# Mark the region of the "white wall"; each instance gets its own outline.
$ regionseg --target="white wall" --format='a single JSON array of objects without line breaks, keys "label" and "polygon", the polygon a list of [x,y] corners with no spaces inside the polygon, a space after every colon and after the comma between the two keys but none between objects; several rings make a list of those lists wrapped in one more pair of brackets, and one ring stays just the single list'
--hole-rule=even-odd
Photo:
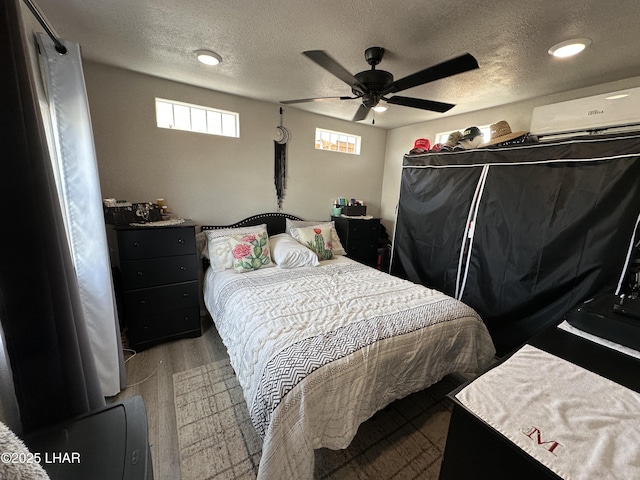
[{"label": "white wall", "polygon": [[[198,224],[227,224],[257,213],[276,210],[274,178],[274,140],[280,139],[276,127],[280,124],[279,105],[216,92],[91,62],[84,62],[85,73],[103,196],[138,202],[153,201],[162,197],[175,215],[195,220]],[[287,154],[287,179],[283,211],[308,219],[327,219],[331,211],[331,199],[339,197],[359,198],[368,203],[368,213],[379,216],[385,155],[386,132],[376,127],[337,120],[290,108],[284,108],[283,124],[291,133]],[[157,128],[155,122],[155,96],[240,113],[240,139]],[[314,149],[316,126],[362,136],[362,147],[360,156]]]},{"label": "white wall", "polygon": [[[134,201],[154,201],[162,196],[177,216],[195,219],[198,223],[227,224],[253,214],[277,209],[273,182],[274,140],[278,139],[279,105],[221,93],[86,61],[85,72],[103,196]],[[416,138],[429,138],[433,144],[436,133],[507,120],[513,131],[529,131],[533,109],[537,106],[640,86],[640,76],[629,79],[440,119],[387,131],[367,125],[343,121],[290,108],[284,107],[284,125],[292,132],[287,154],[287,186],[282,210],[309,219],[325,219],[330,213],[331,199],[338,197],[359,198],[368,202],[368,213],[381,218],[389,233],[393,232],[396,205],[398,200],[403,157],[412,147]],[[237,139],[156,128],[154,97],[159,97],[239,112],[241,137]],[[347,132],[362,136],[362,151],[360,156],[314,150],[315,127]]]},{"label": "white wall", "polygon": [[395,221],[395,209],[398,201],[399,195],[403,156],[413,148],[414,141],[419,138],[429,138],[433,145],[436,134],[459,129],[461,131],[467,127],[492,124],[505,119],[513,131],[529,131],[534,107],[544,105],[640,86],[640,76],[629,79],[529,100],[511,104],[445,118],[395,129],[389,131],[387,137],[385,160],[384,177],[381,199],[381,215],[383,223],[392,235]]}]

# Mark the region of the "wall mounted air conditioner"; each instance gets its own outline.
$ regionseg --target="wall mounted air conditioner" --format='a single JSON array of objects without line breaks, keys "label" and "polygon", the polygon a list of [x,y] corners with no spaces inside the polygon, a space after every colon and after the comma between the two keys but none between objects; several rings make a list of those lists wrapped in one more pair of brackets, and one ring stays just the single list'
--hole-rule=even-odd
[{"label": "wall mounted air conditioner", "polygon": [[636,126],[634,129],[640,129],[640,87],[541,106],[534,108],[530,131],[539,136],[548,136],[552,134],[586,132],[591,132],[618,127]]}]

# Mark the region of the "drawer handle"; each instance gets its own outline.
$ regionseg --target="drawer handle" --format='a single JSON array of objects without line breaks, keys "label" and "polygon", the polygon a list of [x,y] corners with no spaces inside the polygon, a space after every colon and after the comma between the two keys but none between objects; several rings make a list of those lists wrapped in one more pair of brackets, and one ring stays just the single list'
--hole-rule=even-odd
[{"label": "drawer handle", "polygon": [[134,243],[133,241],[133,246],[136,247],[140,247],[140,242],[136,241]]},{"label": "drawer handle", "polygon": [[138,277],[141,277],[145,274],[141,271],[138,271],[137,274]]},{"label": "drawer handle", "polygon": [[186,321],[187,321],[191,318],[189,316],[185,316],[184,319]]},{"label": "drawer handle", "polygon": [[142,299],[141,301],[140,299],[140,304],[142,305],[146,305],[146,300]]},{"label": "drawer handle", "polygon": [[183,244],[185,243],[183,239],[181,238],[179,238],[178,241],[178,243]]},{"label": "drawer handle", "polygon": [[184,298],[188,298],[189,296],[190,295],[186,292],[183,292],[182,297]]},{"label": "drawer handle", "polygon": [[187,269],[187,267],[183,265],[181,265],[180,268],[181,271],[186,271]]}]

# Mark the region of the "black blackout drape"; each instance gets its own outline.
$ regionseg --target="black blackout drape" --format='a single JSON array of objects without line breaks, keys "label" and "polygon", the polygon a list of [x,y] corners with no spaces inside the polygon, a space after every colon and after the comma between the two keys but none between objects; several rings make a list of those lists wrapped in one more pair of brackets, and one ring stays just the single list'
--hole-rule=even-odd
[{"label": "black blackout drape", "polygon": [[[561,321],[565,313],[584,300],[602,292],[615,293],[624,272],[640,212],[640,134],[629,134],[624,136],[588,137],[562,142],[513,148],[405,157],[391,272],[457,297],[478,311],[485,321],[500,355],[507,353],[547,326]],[[466,228],[470,210],[473,221],[471,230]],[[460,254],[465,236],[470,246]],[[475,212],[471,207],[475,197],[477,204]],[[483,170],[487,178],[481,180]]]},{"label": "black blackout drape", "polygon": [[30,76],[19,0],[2,1],[0,16],[0,100],[3,112],[0,118],[0,151],[2,155],[2,173],[0,177],[0,196],[2,231],[0,238],[0,319],[4,332],[22,424],[25,431],[31,431],[104,405],[86,332],[72,265],[42,124]]},{"label": "black blackout drape", "polygon": [[456,169],[435,169],[428,171],[418,168],[404,170],[401,187],[401,204],[398,209],[396,230],[394,238],[394,260],[392,264],[392,274],[429,286],[437,285],[439,290],[451,296],[455,296],[458,264],[460,259],[463,237],[473,196],[481,173],[481,168]]}]

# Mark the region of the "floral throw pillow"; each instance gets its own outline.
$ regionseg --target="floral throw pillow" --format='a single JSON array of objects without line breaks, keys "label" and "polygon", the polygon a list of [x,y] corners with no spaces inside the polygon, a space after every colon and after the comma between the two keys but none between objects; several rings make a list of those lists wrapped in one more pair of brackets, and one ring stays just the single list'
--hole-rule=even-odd
[{"label": "floral throw pillow", "polygon": [[295,233],[294,237],[302,244],[306,246],[310,249],[315,252],[319,260],[326,260],[334,258],[333,257],[331,235],[331,227],[324,227],[317,226],[313,227],[306,227],[294,229]]},{"label": "floral throw pillow", "polygon": [[252,233],[259,233],[266,230],[266,223],[261,225],[245,227],[213,229],[204,231],[206,238],[206,247],[202,252],[210,261],[210,267],[215,271],[219,271],[233,268],[234,259],[231,253],[231,247],[229,244],[229,237],[232,235],[242,235]]},{"label": "floral throw pillow", "polygon": [[240,273],[258,269],[267,266],[272,266],[268,236],[266,230],[258,233],[252,233],[233,235],[229,236],[229,242],[233,259],[233,268]]}]

